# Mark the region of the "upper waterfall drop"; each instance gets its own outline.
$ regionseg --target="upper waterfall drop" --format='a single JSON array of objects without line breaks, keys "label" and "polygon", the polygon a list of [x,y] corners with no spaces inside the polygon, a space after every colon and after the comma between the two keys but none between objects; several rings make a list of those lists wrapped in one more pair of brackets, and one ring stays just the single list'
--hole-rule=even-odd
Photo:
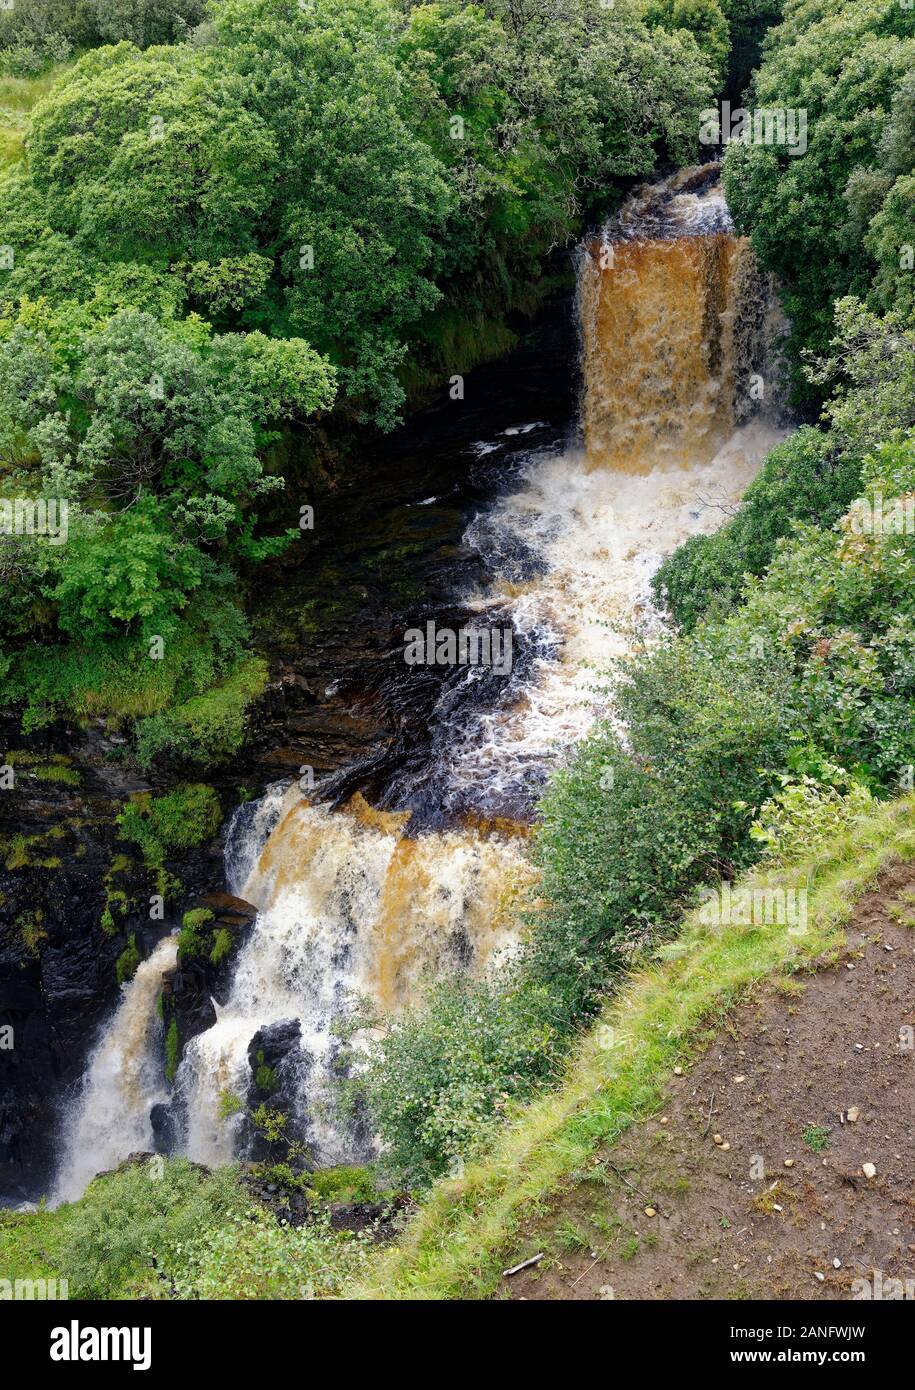
[{"label": "upper waterfall drop", "polygon": [[754,416],[774,420],[780,395],[775,348],[778,310],[769,277],[761,274],[748,239],[735,236],[715,164],[679,172],[673,178],[638,189],[597,236],[579,250],[579,298],[584,380],[582,423],[588,466],[643,473],[664,465],[694,466],[709,462],[738,427]]}]

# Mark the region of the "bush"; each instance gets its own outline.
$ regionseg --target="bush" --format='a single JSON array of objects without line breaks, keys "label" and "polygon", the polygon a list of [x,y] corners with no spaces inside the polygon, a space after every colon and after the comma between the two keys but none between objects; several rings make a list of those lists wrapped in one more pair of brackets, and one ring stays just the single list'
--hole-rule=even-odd
[{"label": "bush", "polygon": [[134,795],[116,819],[121,837],[139,844],[147,867],[160,869],[169,853],[193,848],[215,834],[222,820],[222,812],[218,797],[213,788],[205,784],[188,784],[156,798],[149,793]]},{"label": "bush", "polygon": [[235,1211],[220,1225],[210,1228],[190,1240],[184,1251],[184,1272],[175,1280],[175,1293],[178,1298],[234,1300],[269,1299],[304,1299],[332,1297],[342,1294],[345,1282],[364,1272],[368,1259],[368,1245],[362,1237],[336,1234],[331,1228],[329,1216],[315,1213],[306,1224],[296,1228],[276,1221],[272,1214],[260,1208],[250,1208],[243,1212]]},{"label": "bush", "polygon": [[843,769],[823,762],[819,779],[805,774],[782,774],[779,778],[781,789],[761,806],[750,829],[750,836],[765,849],[766,854],[786,864],[806,858],[833,841],[857,820],[873,811],[873,798],[867,788],[852,778]]},{"label": "bush", "polygon": [[758,804],[775,780],[761,769],[781,766],[790,741],[778,676],[763,669],[746,643],[703,632],[702,638],[673,639],[630,663],[615,695],[628,729],[630,751],[624,752],[611,730],[597,730],[579,747],[570,767],[555,777],[540,806],[541,821],[532,848],[541,871],[538,912],[531,914],[532,936],[524,968],[549,988],[558,1027],[569,1033],[596,1008],[600,995],[640,945],[670,927],[701,882],[750,863],[756,852],[748,841],[749,812],[739,802]]},{"label": "bush", "polygon": [[245,735],[247,706],[264,691],[268,674],[266,663],[260,657],[249,657],[230,675],[205,693],[194,696],[170,710],[139,721],[136,733],[137,758],[142,767],[148,767],[158,755],[166,755],[177,760],[215,765],[227,761],[241,746]]},{"label": "bush", "polygon": [[777,540],[789,534],[795,520],[829,528],[839,519],[860,489],[860,463],[856,457],[839,449],[824,431],[803,427],[771,452],[757,477],[747,490],[735,516],[712,535],[693,537],[664,561],[651,583],[657,601],[666,604],[683,630],[689,633],[704,615],[725,614],[739,601],[746,574],[761,575],[772,559]]},{"label": "bush", "polygon": [[204,1231],[240,1208],[241,1202],[233,1170],[227,1169],[205,1174],[184,1159],[174,1159],[157,1168],[145,1163],[126,1166],[116,1174],[96,1179],[80,1201],[62,1210],[66,1217],[66,1232],[59,1251],[59,1266],[70,1280],[71,1295],[84,1298],[117,1298],[170,1294],[172,1278],[188,1267],[187,1245]]},{"label": "bush", "polygon": [[[750,235],[763,267],[779,276],[791,329],[789,349],[795,368],[798,394],[813,395],[800,370],[803,350],[825,351],[831,329],[833,296],[873,294],[891,308],[898,290],[908,298],[911,271],[899,272],[899,247],[913,240],[908,234],[900,242],[884,235],[887,223],[912,226],[899,212],[906,186],[895,185],[915,168],[909,87],[915,60],[915,12],[894,0],[785,0],[783,23],[770,31],[747,104],[754,110],[771,106],[806,112],[808,144],[801,157],[794,157],[783,147],[734,141],[727,148],[724,169],[725,190],[738,231]],[[869,234],[870,218],[880,218]],[[872,256],[881,257],[880,274]]]},{"label": "bush", "polygon": [[436,984],[423,1007],[391,1020],[387,1034],[354,1087],[356,1094],[365,1096],[383,1142],[382,1165],[396,1182],[410,1188],[423,1186],[482,1150],[511,1103],[529,1095],[534,1087],[550,1075],[556,1050],[555,1031],[547,1017],[547,1001],[542,991],[457,979]]}]

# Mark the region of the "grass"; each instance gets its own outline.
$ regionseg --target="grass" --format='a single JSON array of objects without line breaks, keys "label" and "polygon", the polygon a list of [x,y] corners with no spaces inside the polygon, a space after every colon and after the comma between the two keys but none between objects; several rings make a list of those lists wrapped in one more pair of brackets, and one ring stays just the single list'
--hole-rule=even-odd
[{"label": "grass", "polygon": [[50,90],[57,78],[65,69],[66,65],[61,64],[34,78],[23,78],[8,76],[0,76],[0,170],[19,161],[24,156],[24,144],[32,108]]},{"label": "grass", "polygon": [[841,950],[845,924],[859,896],[875,883],[879,871],[892,860],[915,859],[915,796],[883,804],[810,860],[789,869],[759,866],[744,882],[750,888],[808,887],[807,933],[793,936],[784,926],[710,928],[693,913],[685,918],[676,958],[651,963],[636,971],[602,1016],[618,1043],[611,1051],[599,1044],[606,1030],[596,1027],[570,1061],[564,1085],[521,1112],[503,1133],[490,1156],[466,1168],[462,1179],[442,1180],[429,1192],[398,1246],[381,1255],[354,1292],[361,1298],[437,1300],[486,1297],[498,1287],[502,1267],[532,1254],[523,1237],[524,1220],[542,1214],[549,1200],[569,1174],[585,1165],[600,1145],[616,1140],[629,1126],[657,1111],[674,1067],[686,1068],[730,1008],[753,984],[770,975],[789,979]]},{"label": "grass", "polygon": [[12,1296],[1,1287],[7,1281],[65,1280],[69,1298],[135,1299],[164,1298],[297,1299],[304,1296],[333,1297],[346,1275],[363,1266],[365,1241],[332,1231],[326,1211],[317,1211],[309,1224],[301,1229],[278,1225],[273,1214],[254,1202],[238,1180],[238,1169],[229,1166],[209,1173],[183,1159],[155,1159],[124,1164],[116,1172],[95,1178],[80,1201],[26,1213],[0,1210],[0,1298]]}]

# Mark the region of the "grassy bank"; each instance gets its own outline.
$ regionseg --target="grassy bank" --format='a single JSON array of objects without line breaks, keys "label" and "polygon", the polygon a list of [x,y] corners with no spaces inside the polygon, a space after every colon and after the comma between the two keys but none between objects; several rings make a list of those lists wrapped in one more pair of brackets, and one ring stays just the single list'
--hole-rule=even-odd
[{"label": "grassy bank", "polygon": [[31,110],[42,97],[47,94],[66,65],[58,65],[33,78],[6,76],[0,76],[0,169],[21,159],[24,152],[24,144]]},{"label": "grassy bank", "polygon": [[759,868],[742,882],[756,890],[808,887],[807,931],[793,936],[785,926],[711,928],[702,924],[698,910],[688,916],[678,940],[636,971],[571,1061],[565,1085],[520,1113],[489,1158],[466,1169],[463,1179],[443,1181],[430,1192],[399,1246],[384,1255],[356,1292],[361,1297],[380,1299],[447,1299],[485,1297],[496,1289],[502,1268],[533,1253],[515,1240],[521,1221],[537,1214],[563,1179],[586,1162],[600,1144],[615,1139],[636,1121],[655,1112],[674,1067],[683,1066],[708,1042],[715,1025],[747,987],[770,974],[804,972],[843,944],[843,925],[857,900],[888,861],[915,858],[915,796],[886,803],[813,858],[787,869]]}]

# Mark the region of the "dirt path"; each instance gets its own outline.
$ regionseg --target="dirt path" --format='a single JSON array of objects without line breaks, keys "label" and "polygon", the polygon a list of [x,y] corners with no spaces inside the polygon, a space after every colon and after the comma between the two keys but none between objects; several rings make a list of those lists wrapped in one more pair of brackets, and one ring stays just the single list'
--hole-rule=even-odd
[{"label": "dirt path", "polygon": [[[518,1245],[547,1252],[538,1266],[503,1281],[499,1296],[529,1299],[848,1299],[864,1291],[852,1281],[884,1279],[909,1279],[908,1298],[915,1292],[915,924],[915,867],[899,865],[882,876],[878,891],[862,899],[848,928],[846,952],[838,965],[767,988],[730,1012],[706,1051],[682,1077],[674,1077],[662,1111],[596,1157],[587,1173],[577,1173],[546,1215],[527,1227]],[[874,1164],[876,1176],[865,1176],[865,1163]]]}]

